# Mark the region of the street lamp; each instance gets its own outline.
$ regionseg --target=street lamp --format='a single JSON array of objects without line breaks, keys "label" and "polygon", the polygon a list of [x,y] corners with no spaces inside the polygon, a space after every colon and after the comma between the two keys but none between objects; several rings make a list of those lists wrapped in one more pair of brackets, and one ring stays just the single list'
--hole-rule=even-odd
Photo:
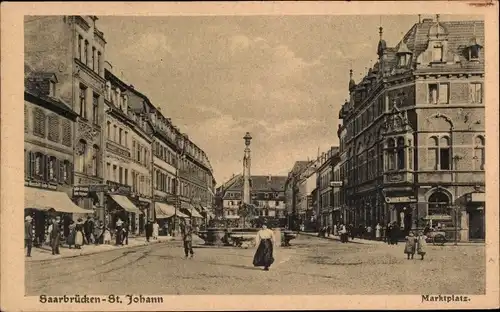
[{"label": "street lamp", "polygon": [[461,208],[457,205],[458,189],[457,180],[458,173],[457,168],[458,170],[458,163],[463,157],[459,155],[456,155],[453,157],[454,165],[453,169],[454,173],[454,181],[455,185],[454,190],[454,195],[455,203],[453,203],[452,208],[454,211],[455,226],[454,224],[455,231],[454,244],[456,247],[458,244],[458,216],[459,208]]},{"label": "street lamp", "polygon": [[173,217],[173,236],[175,236],[176,227],[177,221],[177,212],[180,208],[181,202],[180,198],[181,194],[180,181],[180,175],[179,173],[181,161],[184,154],[185,148],[185,141],[186,139],[184,135],[180,133],[178,133],[176,139],[177,147],[177,151],[176,155],[177,157],[176,180],[176,204],[174,205],[175,211],[175,213]]}]

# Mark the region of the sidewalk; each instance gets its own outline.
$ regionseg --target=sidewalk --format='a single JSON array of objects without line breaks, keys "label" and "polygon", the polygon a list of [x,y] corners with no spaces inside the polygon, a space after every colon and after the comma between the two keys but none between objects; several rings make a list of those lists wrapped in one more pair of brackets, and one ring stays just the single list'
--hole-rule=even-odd
[{"label": "sidewalk", "polygon": [[[348,243],[369,244],[382,244],[387,245],[387,242],[383,241],[372,240],[359,238],[357,237],[353,240],[349,237]],[[300,235],[303,235],[312,236],[324,239],[335,240],[340,242],[340,238],[341,237],[332,235],[329,237],[318,237],[318,233],[316,232],[299,232]],[[459,242],[458,241],[457,246],[474,246],[483,245],[484,247],[485,242]],[[449,241],[443,246],[453,246],[455,242],[451,241]],[[403,243],[403,240],[398,242]],[[428,244],[431,245],[433,244]]]},{"label": "sidewalk", "polygon": [[[70,249],[66,247],[60,247],[60,255],[52,255],[50,246],[45,245],[40,248],[33,247],[31,254],[31,257],[25,257],[26,262],[32,262],[52,260],[56,259],[77,257],[80,256],[94,254],[121,249],[125,249],[140,246],[144,246],[159,243],[163,243],[171,241],[179,241],[181,240],[180,236],[173,237],[171,236],[159,236],[157,240],[150,239],[150,242],[147,242],[145,237],[137,237],[129,238],[128,245],[121,246],[109,245],[85,245],[78,249],[74,248]],[[26,249],[23,250],[26,254]]]}]

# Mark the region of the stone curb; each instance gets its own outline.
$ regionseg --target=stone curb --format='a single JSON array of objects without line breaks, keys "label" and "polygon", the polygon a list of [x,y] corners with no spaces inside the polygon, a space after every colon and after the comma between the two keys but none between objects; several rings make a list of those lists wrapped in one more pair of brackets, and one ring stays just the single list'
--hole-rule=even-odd
[{"label": "stone curb", "polygon": [[171,238],[173,239],[162,240],[147,242],[142,243],[133,245],[126,245],[115,248],[106,249],[102,250],[91,250],[87,252],[82,252],[78,254],[64,255],[59,256],[61,257],[46,259],[36,259],[25,257],[25,262],[37,262],[52,261],[65,258],[73,258],[90,255],[109,252],[124,249],[130,249],[130,248],[146,246],[155,244],[164,243],[175,242],[179,242],[179,239]]}]

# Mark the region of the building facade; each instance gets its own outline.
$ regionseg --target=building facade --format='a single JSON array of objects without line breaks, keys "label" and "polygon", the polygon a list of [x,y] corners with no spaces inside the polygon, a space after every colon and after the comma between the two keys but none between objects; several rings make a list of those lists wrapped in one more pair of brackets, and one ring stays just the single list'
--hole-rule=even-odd
[{"label": "building facade", "polygon": [[[284,187],[287,176],[262,176],[252,175],[250,180],[251,182],[251,189],[250,191],[251,203],[255,210],[250,218],[259,218],[259,217],[285,219],[285,192]],[[237,175],[232,178],[230,183],[226,183],[224,189],[220,188],[218,196],[222,199],[223,214],[225,218],[230,218],[239,219],[239,208],[242,203],[243,175]]]},{"label": "building facade", "polygon": [[34,223],[35,244],[40,245],[44,243],[45,225],[50,215],[49,210],[62,217],[65,233],[69,232],[69,223],[71,219],[76,218],[87,212],[75,205],[71,200],[74,179],[73,170],[74,159],[73,150],[73,137],[74,133],[73,126],[77,119],[77,115],[68,104],[63,102],[57,94],[58,86],[58,78],[54,73],[34,72],[28,65],[25,69],[24,118],[24,142],[25,214],[32,216]]},{"label": "building facade", "polygon": [[154,216],[152,212],[152,185],[151,181],[152,155],[152,131],[151,126],[147,119],[135,113],[130,107],[130,103],[143,100],[135,93],[133,88],[114,75],[110,69],[105,69],[105,76],[106,80],[104,133],[105,141],[105,172],[104,177],[108,188],[106,194],[106,215],[111,224],[115,224],[118,218],[128,222],[130,233],[139,234],[143,232],[146,219],[152,220]]},{"label": "building facade", "polygon": [[296,161],[294,165],[289,173],[285,182],[285,204],[287,219],[287,223],[289,228],[294,229],[298,229],[301,223],[300,219],[299,219],[297,199],[299,197],[298,183],[300,175],[303,171],[310,163],[310,161]]},{"label": "building facade", "polygon": [[340,169],[345,181],[345,202],[348,222],[373,226],[377,223],[396,222],[406,233],[413,228],[420,228],[429,222],[447,229],[447,235],[466,241],[470,239],[484,239],[484,196],[485,136],[483,90],[484,66],[484,25],[482,21],[440,22],[437,15],[435,20],[425,19],[415,24],[395,47],[389,47],[383,38],[383,29],[380,27],[380,38],[377,51],[379,59],[358,84],[351,78],[349,85],[350,100],[343,105],[340,114],[343,124],[339,130],[342,135],[342,147],[346,155]]},{"label": "building facade", "polygon": [[104,94],[105,90],[104,67],[105,47],[106,43],[103,33],[96,27],[97,17],[93,16],[37,16],[35,17],[26,17],[24,22],[25,36],[25,60],[35,71],[57,73],[58,82],[56,86],[56,91],[62,101],[78,114],[78,118],[74,125],[73,133],[74,149],[74,188],[73,199],[83,208],[96,210],[103,206],[103,138],[101,127],[104,116]]}]

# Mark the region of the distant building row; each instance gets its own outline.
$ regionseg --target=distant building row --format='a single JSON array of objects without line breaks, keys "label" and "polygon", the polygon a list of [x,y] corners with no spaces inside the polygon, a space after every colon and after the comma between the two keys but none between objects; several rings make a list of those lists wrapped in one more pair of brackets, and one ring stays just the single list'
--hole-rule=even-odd
[{"label": "distant building row", "polygon": [[37,215],[50,208],[63,213],[75,214],[91,212],[112,227],[118,217],[129,222],[131,233],[141,233],[146,219],[170,220],[173,215],[180,217],[207,218],[211,211],[214,197],[215,181],[208,156],[167,118],[162,113],[160,107],[155,107],[145,95],[116,76],[110,63],[106,61],[104,34],[96,26],[97,16],[38,16],[25,18],[25,105],[24,109],[25,153],[25,208]]}]

